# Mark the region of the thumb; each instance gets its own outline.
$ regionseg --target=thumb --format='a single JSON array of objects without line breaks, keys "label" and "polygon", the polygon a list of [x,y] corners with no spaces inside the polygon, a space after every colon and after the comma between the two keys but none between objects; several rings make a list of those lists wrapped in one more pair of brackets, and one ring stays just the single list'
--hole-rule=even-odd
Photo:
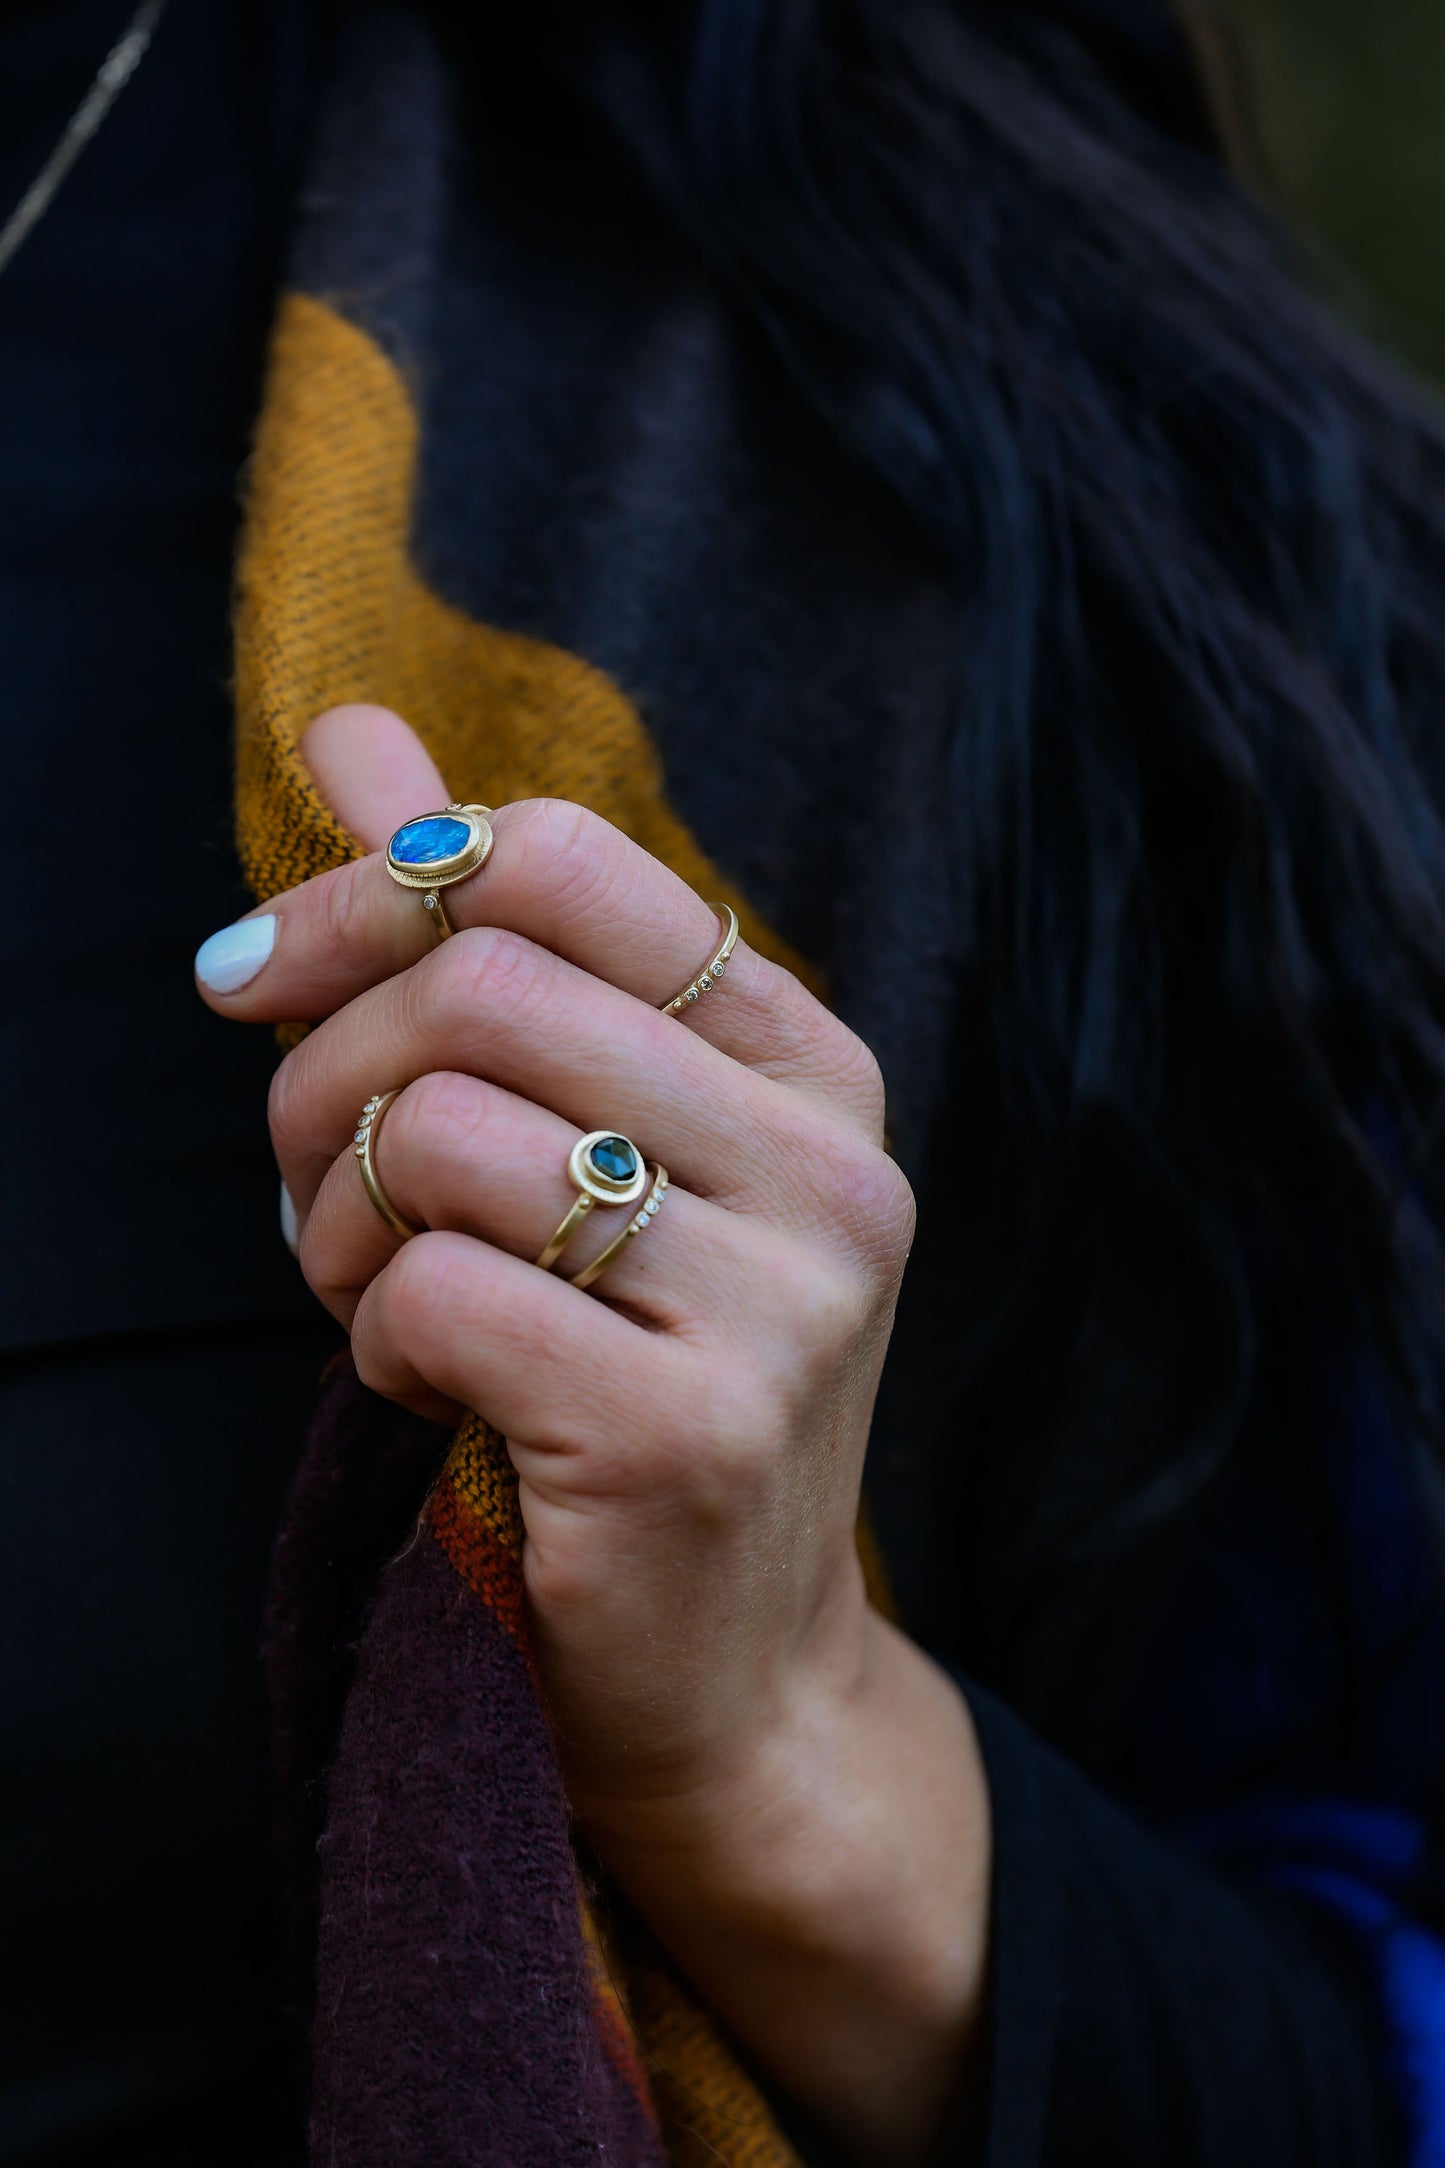
[{"label": "thumb", "polygon": [[302,736],[300,750],[319,792],[342,824],[371,850],[383,848],[398,826],[417,815],[437,810],[449,802],[451,794],[426,750],[412,729],[395,713],[379,706],[357,703],[329,709],[313,721]]}]

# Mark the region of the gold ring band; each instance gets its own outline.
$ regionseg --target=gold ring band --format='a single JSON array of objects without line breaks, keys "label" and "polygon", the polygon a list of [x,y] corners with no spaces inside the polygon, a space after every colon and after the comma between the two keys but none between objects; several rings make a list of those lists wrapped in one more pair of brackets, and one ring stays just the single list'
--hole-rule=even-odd
[{"label": "gold ring band", "polygon": [[710,907],[715,910],[724,929],[722,942],[705,967],[692,982],[670,1001],[660,1005],[662,1014],[679,1015],[723,978],[738,937],[739,924],[736,912],[727,904],[715,903]]},{"label": "gold ring band", "polygon": [[567,1173],[579,1193],[535,1261],[540,1270],[551,1270],[579,1227],[597,1204],[613,1207],[637,1204],[647,1186],[648,1170],[632,1141],[612,1131],[597,1131],[579,1138],[569,1154]]},{"label": "gold ring band", "polygon": [[658,1163],[649,1163],[648,1171],[652,1178],[652,1186],[645,1202],[633,1218],[603,1251],[579,1273],[571,1277],[570,1284],[580,1290],[588,1289],[614,1261],[630,1240],[645,1231],[662,1207],[669,1185],[668,1171]]},{"label": "gold ring band", "polygon": [[593,1208],[595,1200],[584,1192],[575,1201],[553,1235],[534,1261],[544,1271],[551,1270],[572,1237]]},{"label": "gold ring band", "polygon": [[477,872],[491,854],[495,838],[490,823],[491,809],[480,804],[457,804],[406,821],[391,836],[385,854],[386,870],[399,886],[422,892],[423,906],[440,941],[455,933],[440,890]]},{"label": "gold ring band", "polygon": [[375,1137],[383,1115],[399,1095],[401,1087],[381,1095],[372,1097],[363,1109],[355,1135],[355,1150],[367,1195],[377,1212],[390,1229],[405,1240],[415,1237],[421,1230],[405,1220],[392,1204],[381,1183],[374,1162]]}]

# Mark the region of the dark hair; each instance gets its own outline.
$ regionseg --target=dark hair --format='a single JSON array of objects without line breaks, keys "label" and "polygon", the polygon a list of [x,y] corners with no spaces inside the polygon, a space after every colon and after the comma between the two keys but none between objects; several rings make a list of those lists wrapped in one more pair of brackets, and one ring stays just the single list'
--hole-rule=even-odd
[{"label": "dark hair", "polygon": [[957,1058],[962,1131],[983,1141],[967,1185],[974,1246],[957,1267],[958,1527],[975,1530],[965,1574],[994,1633],[999,1675],[1036,1705],[1073,1696],[1102,1634],[1134,1631],[1143,1581],[1229,1467],[1263,1394],[1279,1409],[1326,1549],[1320,1438],[1348,1345],[1389,1377],[1395,1432],[1440,1517],[1433,1393],[1441,1291],[1426,1227],[1440,1207],[1445,1003],[1445,437],[1427,404],[1305,297],[1279,233],[1223,167],[1174,29],[1148,0],[1088,0],[967,6],[960,0],[592,0],[570,30],[585,81],[663,199],[764,325],[810,404],[937,540],[958,580],[959,684],[952,764],[957,956],[973,1020]]}]

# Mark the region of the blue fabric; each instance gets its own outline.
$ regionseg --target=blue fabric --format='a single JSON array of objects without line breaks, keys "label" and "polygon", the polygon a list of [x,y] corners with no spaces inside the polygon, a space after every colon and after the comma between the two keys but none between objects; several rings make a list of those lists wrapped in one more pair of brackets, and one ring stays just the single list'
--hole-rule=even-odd
[{"label": "blue fabric", "polygon": [[1422,1903],[1445,1915],[1445,1873],[1419,1816],[1397,1809],[1338,1799],[1278,1798],[1213,1817],[1191,1833],[1202,1850],[1232,1871],[1306,1898],[1338,1917],[1355,1931],[1367,1956],[1393,2040],[1392,2077],[1400,2091],[1411,2132],[1413,2168],[1445,2168],[1445,1941],[1418,1923]]},{"label": "blue fabric", "polygon": [[[1167,1691],[1160,1677],[1150,1698],[1162,1705],[1148,1737],[1196,1726],[1212,1765],[1212,1810],[1182,1822],[1184,1839],[1235,1880],[1288,1893],[1348,1927],[1365,1961],[1390,2039],[1389,2072],[1409,2122],[1411,2168],[1445,2168],[1445,1865],[1437,1823],[1445,1782],[1445,1613],[1416,1471],[1405,1465],[1376,1374],[1362,1361],[1341,1363],[1333,1386],[1345,1418],[1324,1449],[1339,1542],[1330,1607],[1319,1584],[1317,1548],[1302,1540],[1297,1490],[1283,1484],[1272,1498],[1268,1474],[1253,1466],[1224,1520],[1220,1551],[1231,1572],[1226,1615],[1199,1619],[1164,1655],[1175,1674]],[[1353,1715],[1346,1730],[1336,1714],[1346,1699]]]}]

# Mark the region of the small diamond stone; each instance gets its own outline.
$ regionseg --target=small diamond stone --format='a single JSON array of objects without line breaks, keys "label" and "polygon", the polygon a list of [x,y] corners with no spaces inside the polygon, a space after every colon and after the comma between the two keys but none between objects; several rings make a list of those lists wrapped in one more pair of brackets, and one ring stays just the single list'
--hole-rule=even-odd
[{"label": "small diamond stone", "polygon": [[393,862],[399,865],[423,867],[449,860],[465,850],[472,837],[471,823],[448,814],[439,814],[422,817],[404,824],[391,838],[388,853]]},{"label": "small diamond stone", "polygon": [[690,987],[686,990],[684,998],[688,1003],[695,1002],[698,998],[698,990],[696,985]]},{"label": "small diamond stone", "polygon": [[601,1139],[592,1145],[588,1156],[594,1169],[609,1180],[624,1183],[632,1179],[637,1170],[638,1162],[635,1150],[627,1139],[614,1135]]},{"label": "small diamond stone", "polygon": [[366,1128],[359,1128],[355,1134],[354,1142],[359,1146],[364,1145],[368,1134]]},{"label": "small diamond stone", "polygon": [[661,1205],[661,1197],[659,1195],[650,1198],[644,1208],[644,1212],[649,1218],[656,1215]]},{"label": "small diamond stone", "polygon": [[718,960],[710,967],[711,975],[715,980],[722,977],[726,968],[726,964],[724,960]]},{"label": "small diamond stone", "polygon": [[712,981],[708,974],[704,973],[697,982],[699,992],[704,993],[711,988]]}]

